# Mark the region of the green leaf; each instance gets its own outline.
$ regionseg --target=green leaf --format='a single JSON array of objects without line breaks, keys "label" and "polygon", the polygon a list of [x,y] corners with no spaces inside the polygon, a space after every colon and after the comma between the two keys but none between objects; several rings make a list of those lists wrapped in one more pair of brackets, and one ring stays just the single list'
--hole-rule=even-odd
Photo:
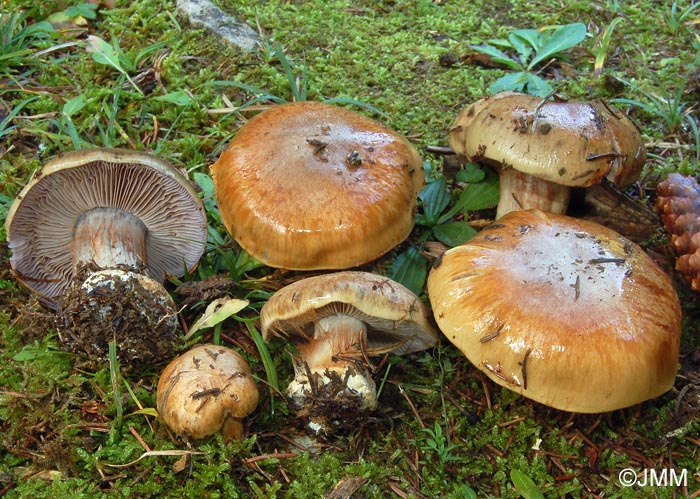
[{"label": "green leaf", "polygon": [[170,92],[166,94],[155,97],[154,96],[154,100],[161,102],[165,102],[174,104],[178,106],[187,106],[191,105],[194,101],[190,94],[189,94],[183,90],[177,90],[179,91]]},{"label": "green leaf", "polygon": [[85,101],[84,96],[80,95],[69,100],[64,104],[63,108],[63,112],[66,116],[71,117],[82,109],[86,105]]},{"label": "green leaf", "polygon": [[528,44],[531,48],[536,51],[540,50],[542,38],[542,34],[539,30],[533,29],[517,29],[512,32],[513,37],[521,40]]},{"label": "green leaf", "polygon": [[489,91],[492,95],[502,91],[524,91],[526,85],[528,80],[528,73],[521,71],[519,72],[507,74],[495,81],[489,86]]},{"label": "green leaf", "polygon": [[524,473],[514,468],[510,473],[510,477],[514,485],[521,495],[526,499],[544,499],[544,495],[542,493],[537,487],[533,480]]},{"label": "green leaf", "polygon": [[465,213],[471,211],[478,211],[496,206],[500,198],[499,185],[499,180],[497,174],[490,172],[486,176],[483,182],[469,184],[462,192],[454,206],[439,218],[438,223],[445,223],[459,213]]},{"label": "green leaf", "polygon": [[475,229],[465,222],[461,221],[456,221],[435,225],[433,228],[433,233],[439,241],[451,247],[454,247],[463,244],[473,237],[477,232]]},{"label": "green leaf", "polygon": [[532,29],[519,29],[514,31],[509,35],[509,39],[514,49],[521,55],[521,60],[525,65],[533,53],[536,54],[540,47],[541,36],[539,31]]},{"label": "green leaf", "polygon": [[446,208],[450,201],[450,193],[447,186],[445,177],[441,177],[429,183],[419,192],[418,196],[422,203],[423,213],[416,216],[416,223],[427,226],[431,226],[436,223],[441,212]]},{"label": "green leaf", "polygon": [[410,247],[397,256],[388,272],[388,276],[392,279],[402,284],[417,295],[421,293],[427,277],[428,262],[414,247]]},{"label": "green leaf", "polygon": [[88,35],[86,47],[87,52],[91,54],[94,60],[100,64],[109,65],[113,67],[122,73],[126,72],[120,63],[119,56],[114,47],[100,37],[93,35]]},{"label": "green leaf", "polygon": [[496,48],[489,45],[473,46],[473,44],[470,48],[478,52],[483,53],[487,55],[495,62],[506,66],[513,69],[523,69],[523,65],[518,61],[516,61],[508,56],[507,54],[500,50]]},{"label": "green leaf", "polygon": [[193,178],[195,182],[201,189],[205,198],[214,198],[215,193],[213,180],[209,174],[198,172],[193,172]]},{"label": "green leaf", "polygon": [[542,45],[528,65],[528,70],[534,67],[539,63],[548,60],[580,43],[585,39],[587,32],[586,25],[582,23],[574,23],[557,27],[550,35],[545,37]]},{"label": "green leaf", "polygon": [[86,51],[91,54],[94,60],[98,63],[111,66],[121,73],[142,96],[143,93],[136,83],[130,77],[126,69],[124,69],[124,64],[131,65],[125,55],[121,51],[118,46],[114,47],[99,37],[94,35],[88,35],[86,42]]},{"label": "green leaf", "polygon": [[484,171],[478,163],[466,163],[463,168],[456,173],[456,180],[460,182],[467,183],[473,183],[480,182],[484,179],[485,175]]},{"label": "green leaf", "polygon": [[240,279],[245,273],[260,267],[264,266],[264,264],[251,255],[245,250],[241,248],[234,259],[234,269],[232,269],[232,277],[236,280]]},{"label": "green leaf", "polygon": [[215,299],[208,305],[203,315],[198,318],[185,336],[185,339],[192,337],[198,330],[212,327],[222,322],[226,319],[239,312],[250,303],[246,300],[242,300],[229,297]]},{"label": "green leaf", "polygon": [[527,73],[527,93],[540,97],[544,98],[551,95],[554,90],[548,81],[537,75],[531,73]]}]

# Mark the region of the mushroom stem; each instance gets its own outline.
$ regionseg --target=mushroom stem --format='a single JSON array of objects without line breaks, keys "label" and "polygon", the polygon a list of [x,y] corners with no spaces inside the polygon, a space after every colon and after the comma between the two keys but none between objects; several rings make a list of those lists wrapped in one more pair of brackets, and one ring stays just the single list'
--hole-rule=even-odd
[{"label": "mushroom stem", "polygon": [[531,209],[538,209],[546,212],[562,214],[566,212],[569,203],[570,193],[570,187],[561,185],[520,172],[512,168],[505,168],[499,170],[500,182],[500,197],[496,216],[496,220],[512,211]]},{"label": "mushroom stem", "polygon": [[295,377],[287,389],[287,397],[293,407],[300,411],[311,406],[327,406],[333,408],[328,404],[336,404],[335,410],[350,408],[354,411],[374,410],[377,405],[376,387],[365,366],[362,347],[365,342],[366,326],[361,320],[342,314],[337,314],[319,320],[315,323],[314,336],[310,341],[298,347],[299,357],[295,359]]},{"label": "mushroom stem", "polygon": [[96,208],[82,214],[77,221],[75,226],[72,252],[74,271],[88,266],[95,265],[101,269],[123,267],[135,270],[143,268],[147,262],[146,249],[146,226],[139,218],[125,211],[113,208]]}]

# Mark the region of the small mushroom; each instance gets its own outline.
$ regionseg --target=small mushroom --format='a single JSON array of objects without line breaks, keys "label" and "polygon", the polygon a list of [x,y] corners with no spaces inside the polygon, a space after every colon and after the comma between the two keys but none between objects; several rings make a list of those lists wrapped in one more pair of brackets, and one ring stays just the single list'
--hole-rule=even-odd
[{"label": "small mushroom", "polygon": [[244,433],[244,419],[257,408],[259,392],[253,379],[249,365],[241,355],[229,348],[212,344],[202,344],[192,348],[170,362],[162,372],[157,387],[157,409],[161,418],[175,433],[186,438],[200,439],[221,431],[225,441],[232,439],[240,440]]},{"label": "small mushroom", "polygon": [[553,213],[565,213],[569,202],[570,187],[586,187],[599,183],[604,177],[621,187],[628,186],[637,179],[646,160],[646,152],[643,140],[636,126],[625,114],[614,111],[602,101],[589,102],[549,100],[517,92],[501,92],[470,105],[457,116],[449,131],[449,144],[456,153],[464,155],[471,161],[484,163],[494,167],[500,175],[500,199],[495,218],[499,218],[510,211],[534,208]]},{"label": "small mushroom", "polygon": [[211,169],[217,199],[224,224],[235,240],[253,256],[269,266],[298,270],[339,269],[357,266],[377,258],[404,240],[412,230],[418,193],[424,184],[424,173],[420,156],[409,142],[385,126],[367,117],[343,108],[318,102],[306,101],[275,106],[250,119],[238,132],[225,151]]},{"label": "small mushroom", "polygon": [[415,294],[403,286],[384,276],[358,271],[346,271],[306,278],[295,282],[277,291],[262,308],[260,317],[263,338],[269,340],[273,334],[286,338],[296,348],[297,354],[293,357],[295,377],[286,390],[287,399],[300,416],[308,417],[310,430],[320,434],[331,433],[333,428],[340,428],[342,419],[346,425],[377,407],[376,387],[370,372],[369,356],[392,352],[399,355],[426,349],[436,344],[439,337],[429,322],[426,307]]},{"label": "small mushroom", "polygon": [[186,177],[166,162],[145,153],[114,149],[96,148],[71,152],[49,161],[30,181],[11,204],[6,221],[6,231],[12,255],[10,260],[14,275],[20,283],[36,294],[48,307],[59,310],[61,338],[68,349],[80,351],[94,358],[106,358],[109,342],[116,336],[119,357],[126,360],[140,360],[143,364],[170,357],[176,344],[178,326],[174,303],[162,284],[167,275],[181,276],[198,262],[206,243],[206,216],[201,202]]},{"label": "small mushroom", "polygon": [[447,250],[438,267],[431,269],[427,287],[435,318],[444,335],[479,369],[498,384],[548,406],[572,412],[597,413],[627,407],[662,394],[672,387],[678,366],[681,325],[681,310],[678,297],[670,279],[639,246],[607,228],[592,222],[535,210],[511,212],[463,245]]}]

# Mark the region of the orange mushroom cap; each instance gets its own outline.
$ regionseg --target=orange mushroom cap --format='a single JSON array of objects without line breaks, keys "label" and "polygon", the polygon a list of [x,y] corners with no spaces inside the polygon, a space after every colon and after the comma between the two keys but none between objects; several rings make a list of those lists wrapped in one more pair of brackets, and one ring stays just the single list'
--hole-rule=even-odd
[{"label": "orange mushroom cap", "polygon": [[404,240],[412,230],[417,196],[425,181],[421,157],[409,142],[385,126],[363,115],[335,106],[318,102],[299,102],[275,106],[254,117],[243,126],[211,169],[222,220],[233,238],[253,256],[269,266],[300,270],[350,268],[377,258]]}]

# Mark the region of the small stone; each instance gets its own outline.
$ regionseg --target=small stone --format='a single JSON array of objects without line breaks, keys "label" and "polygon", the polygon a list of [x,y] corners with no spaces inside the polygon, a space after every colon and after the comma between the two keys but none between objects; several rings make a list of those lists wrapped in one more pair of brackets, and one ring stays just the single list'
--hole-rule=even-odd
[{"label": "small stone", "polygon": [[240,21],[229,15],[208,0],[177,0],[177,9],[179,13],[187,18],[192,26],[197,27],[203,27],[220,36],[227,42],[240,48],[245,51],[252,51],[256,49],[260,41],[258,33],[245,23]]}]

